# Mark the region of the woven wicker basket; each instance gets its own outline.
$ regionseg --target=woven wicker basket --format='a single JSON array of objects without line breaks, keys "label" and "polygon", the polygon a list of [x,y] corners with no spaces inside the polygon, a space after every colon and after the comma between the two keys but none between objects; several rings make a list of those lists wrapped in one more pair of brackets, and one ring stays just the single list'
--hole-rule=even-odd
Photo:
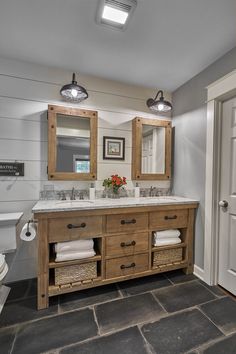
[{"label": "woven wicker basket", "polygon": [[97,277],[97,262],[88,262],[90,263],[85,263],[76,265],[68,266],[57,268],[55,270],[55,285],[59,285],[66,284],[89,279],[93,279]]},{"label": "woven wicker basket", "polygon": [[156,267],[160,265],[167,264],[175,262],[182,261],[183,253],[183,252],[182,248],[173,248],[175,249],[161,250],[157,251],[153,253],[153,267]]}]

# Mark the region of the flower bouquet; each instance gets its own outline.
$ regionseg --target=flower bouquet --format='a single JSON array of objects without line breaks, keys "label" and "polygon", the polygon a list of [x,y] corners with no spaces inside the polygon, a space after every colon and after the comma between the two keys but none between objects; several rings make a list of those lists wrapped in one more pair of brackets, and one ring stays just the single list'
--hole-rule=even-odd
[{"label": "flower bouquet", "polygon": [[103,184],[104,187],[112,192],[112,195],[110,195],[114,198],[119,198],[119,192],[120,188],[127,184],[126,179],[126,177],[117,176],[119,175],[117,174],[115,175],[111,175],[111,177],[104,179]]}]

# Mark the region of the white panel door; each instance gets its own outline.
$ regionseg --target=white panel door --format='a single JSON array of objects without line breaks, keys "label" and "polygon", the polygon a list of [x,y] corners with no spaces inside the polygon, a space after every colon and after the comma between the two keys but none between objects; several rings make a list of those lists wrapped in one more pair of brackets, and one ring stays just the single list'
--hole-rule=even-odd
[{"label": "white panel door", "polygon": [[219,203],[220,207],[219,226],[219,278],[218,283],[223,287],[235,295],[236,295],[236,98],[235,98],[223,103],[222,111],[221,144],[221,159],[220,192],[220,199]]},{"label": "white panel door", "polygon": [[153,163],[153,134],[149,134],[149,135],[143,137],[142,140],[142,173],[152,173]]}]

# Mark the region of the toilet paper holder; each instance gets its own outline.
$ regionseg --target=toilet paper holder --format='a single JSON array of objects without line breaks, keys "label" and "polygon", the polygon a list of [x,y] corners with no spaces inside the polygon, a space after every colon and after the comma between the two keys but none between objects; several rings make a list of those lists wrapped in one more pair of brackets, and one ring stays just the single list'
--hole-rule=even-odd
[{"label": "toilet paper holder", "polygon": [[31,223],[36,224],[37,224],[37,220],[30,219],[29,221],[28,219],[27,226],[27,230],[25,234],[25,235],[29,237],[30,235],[31,237],[31,232],[29,231],[29,227]]}]

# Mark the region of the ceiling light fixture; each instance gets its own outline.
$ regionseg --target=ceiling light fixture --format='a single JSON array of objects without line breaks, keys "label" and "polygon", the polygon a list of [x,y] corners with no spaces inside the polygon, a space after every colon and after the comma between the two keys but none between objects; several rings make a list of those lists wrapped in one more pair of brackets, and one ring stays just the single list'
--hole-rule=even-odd
[{"label": "ceiling light fixture", "polygon": [[129,20],[137,5],[137,0],[100,0],[96,16],[96,23],[115,28],[116,29],[124,30],[127,26],[128,20]]},{"label": "ceiling light fixture", "polygon": [[[148,108],[154,112],[160,112],[164,113],[168,112],[172,110],[172,104],[168,101],[164,100],[163,91],[161,90],[159,90],[156,95],[154,99],[153,98],[149,98],[146,102]],[[157,98],[160,93],[160,97],[157,101]]]},{"label": "ceiling light fixture", "polygon": [[62,87],[60,91],[60,93],[64,99],[70,101],[79,103],[80,102],[88,98],[88,94],[85,88],[77,84],[77,82],[75,79],[75,74],[74,72],[72,78],[72,82],[71,84],[67,84]]}]

